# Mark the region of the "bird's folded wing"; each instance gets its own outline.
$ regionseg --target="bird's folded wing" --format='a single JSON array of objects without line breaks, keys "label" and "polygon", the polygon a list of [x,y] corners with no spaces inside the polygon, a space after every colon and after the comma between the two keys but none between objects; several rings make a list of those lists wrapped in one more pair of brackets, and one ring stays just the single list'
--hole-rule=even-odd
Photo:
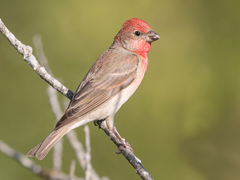
[{"label": "bird's folded wing", "polygon": [[136,76],[139,60],[137,56],[132,54],[113,56],[117,58],[114,58],[109,54],[113,52],[108,52],[99,58],[89,71],[88,73],[79,86],[67,110],[61,119],[57,123],[55,128],[57,129],[61,127],[66,124],[72,123],[74,121],[78,118],[94,110],[99,107],[104,103],[105,103],[117,94],[123,89],[129,86]]}]

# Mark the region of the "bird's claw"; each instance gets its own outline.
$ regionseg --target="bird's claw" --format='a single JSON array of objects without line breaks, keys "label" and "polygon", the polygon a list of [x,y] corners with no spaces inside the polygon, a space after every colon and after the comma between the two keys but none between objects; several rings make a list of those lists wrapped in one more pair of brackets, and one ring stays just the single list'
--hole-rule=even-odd
[{"label": "bird's claw", "polygon": [[95,126],[96,126],[100,125],[98,124],[98,120],[94,120],[93,122]]},{"label": "bird's claw", "polygon": [[126,148],[129,149],[132,153],[133,151],[133,150],[128,142],[123,142],[118,148],[115,152],[117,154],[121,154],[122,149]]}]

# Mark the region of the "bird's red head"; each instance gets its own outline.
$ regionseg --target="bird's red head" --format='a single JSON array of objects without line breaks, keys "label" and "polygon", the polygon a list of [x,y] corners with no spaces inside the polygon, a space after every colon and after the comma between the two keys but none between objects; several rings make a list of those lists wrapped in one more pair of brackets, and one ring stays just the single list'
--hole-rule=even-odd
[{"label": "bird's red head", "polygon": [[160,38],[150,27],[146,22],[140,19],[135,18],[131,18],[133,19],[128,20],[124,23],[122,28],[115,37],[115,41],[119,42],[125,49],[129,51],[134,52],[144,57],[147,57],[147,52],[150,50],[151,44],[154,40],[155,41]]}]

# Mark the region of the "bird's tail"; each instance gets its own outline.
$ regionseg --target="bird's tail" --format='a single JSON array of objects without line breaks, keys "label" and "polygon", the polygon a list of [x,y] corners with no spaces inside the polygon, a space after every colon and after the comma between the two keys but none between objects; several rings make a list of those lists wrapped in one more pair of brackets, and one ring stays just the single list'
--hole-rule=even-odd
[{"label": "bird's tail", "polygon": [[66,128],[61,128],[55,130],[55,129],[48,135],[46,139],[29,151],[26,156],[28,157],[32,157],[36,156],[37,159],[42,160],[47,154],[51,149],[57,142],[60,138],[64,136],[69,130]]}]

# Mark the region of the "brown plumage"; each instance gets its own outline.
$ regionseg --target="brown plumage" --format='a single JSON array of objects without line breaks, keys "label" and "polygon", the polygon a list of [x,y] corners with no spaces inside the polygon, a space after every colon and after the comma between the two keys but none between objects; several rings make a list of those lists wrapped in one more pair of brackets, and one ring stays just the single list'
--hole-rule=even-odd
[{"label": "brown plumage", "polygon": [[[45,140],[28,152],[27,156],[30,157],[36,156],[39,160],[43,159],[58,140],[72,129],[92,121],[97,120],[107,119],[107,124],[110,130],[114,128],[114,116],[117,111],[128,99],[132,95],[139,85],[144,75],[148,64],[147,53],[150,49],[151,43],[159,38],[157,34],[151,30],[148,24],[142,20],[134,18],[125,22],[123,27],[116,36],[111,47],[102,54],[93,65],[77,89],[65,113],[57,123],[54,129]],[[137,30],[140,34],[138,36]]]}]

